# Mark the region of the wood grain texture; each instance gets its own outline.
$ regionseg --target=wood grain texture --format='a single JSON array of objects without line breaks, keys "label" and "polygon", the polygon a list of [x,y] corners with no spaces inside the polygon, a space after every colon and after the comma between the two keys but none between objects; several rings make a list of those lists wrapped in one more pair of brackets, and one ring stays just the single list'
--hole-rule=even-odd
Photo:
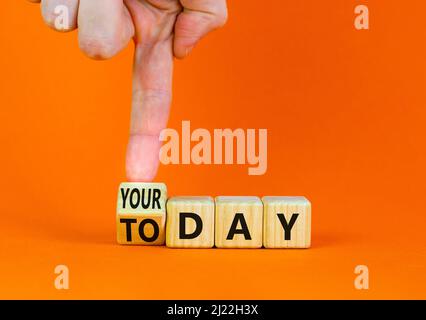
[{"label": "wood grain texture", "polygon": [[[216,208],[215,227],[215,245],[219,248],[259,248],[262,246],[263,220],[263,205],[259,197],[238,197],[220,196],[215,199]],[[245,224],[249,233],[231,233],[230,231],[233,225],[240,231],[245,228],[243,224]]]},{"label": "wood grain texture", "polygon": [[167,187],[162,183],[133,183],[125,182],[120,184],[118,192],[116,221],[117,229],[117,241],[120,244],[135,245],[164,245],[165,241],[166,212]]},{"label": "wood grain texture", "polygon": [[[204,197],[172,197],[167,202],[166,246],[174,248],[212,248],[214,245],[214,224],[215,206],[213,198],[208,196]],[[182,231],[181,226],[185,226]]]},{"label": "wood grain texture", "polygon": [[[266,248],[309,248],[311,244],[311,203],[304,197],[278,197],[266,196],[261,199],[264,205],[264,221],[263,244]],[[286,234],[284,224],[288,230]]]}]

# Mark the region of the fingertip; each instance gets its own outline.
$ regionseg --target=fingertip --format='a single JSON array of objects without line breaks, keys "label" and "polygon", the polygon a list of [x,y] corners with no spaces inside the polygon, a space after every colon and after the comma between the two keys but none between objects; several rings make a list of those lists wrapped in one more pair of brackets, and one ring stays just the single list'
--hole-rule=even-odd
[{"label": "fingertip", "polygon": [[177,59],[182,60],[186,58],[187,54],[184,54],[180,51],[174,50],[174,57]]},{"label": "fingertip", "polygon": [[79,36],[79,46],[81,51],[88,57],[94,60],[106,60],[110,59],[116,55],[117,55],[121,48],[112,40],[108,39],[96,38],[92,38],[85,36]]},{"label": "fingertip", "polygon": [[174,49],[174,56],[178,59],[185,59],[186,57],[190,55],[194,48],[194,46],[182,46],[176,45]]},{"label": "fingertip", "polygon": [[77,22],[79,30],[79,46],[82,52],[88,57],[95,60],[106,60],[115,56],[126,48],[134,33],[134,27],[131,18],[126,9],[122,0],[88,0],[84,1],[80,1],[78,11],[79,13]]}]

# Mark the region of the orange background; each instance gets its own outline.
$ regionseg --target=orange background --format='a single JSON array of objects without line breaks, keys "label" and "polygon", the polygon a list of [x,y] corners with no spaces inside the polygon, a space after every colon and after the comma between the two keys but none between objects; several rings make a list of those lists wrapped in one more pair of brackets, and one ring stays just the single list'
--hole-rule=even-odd
[{"label": "orange background", "polygon": [[[306,195],[313,204],[313,248],[305,250],[174,250],[163,247],[123,247],[115,244],[115,209],[118,184],[125,179],[124,163],[130,112],[132,45],[110,62],[93,62],[79,52],[76,33],[58,34],[44,26],[37,6],[23,1],[3,1],[0,16],[1,123],[0,192],[0,298],[95,298],[192,299],[395,298],[426,298],[425,184],[426,114],[426,3],[422,0],[341,1],[337,0],[274,1],[230,0],[229,4],[230,18],[227,26],[201,43],[187,60],[176,62],[173,104],[169,127],[180,130],[181,120],[191,120],[192,128],[268,128],[269,156],[267,175],[255,177],[247,175],[247,166],[161,166],[157,180],[167,183],[170,195]],[[371,14],[371,31],[356,31],[353,25],[356,4],[368,4]],[[70,291],[59,291],[54,288],[54,267],[65,263],[70,269]],[[370,290],[360,291],[354,289],[354,267],[365,263],[370,269]]]}]

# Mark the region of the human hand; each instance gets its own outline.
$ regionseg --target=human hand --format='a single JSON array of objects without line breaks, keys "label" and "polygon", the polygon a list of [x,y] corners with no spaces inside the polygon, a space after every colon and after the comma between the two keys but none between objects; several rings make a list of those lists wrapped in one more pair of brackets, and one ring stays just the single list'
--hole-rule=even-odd
[{"label": "human hand", "polygon": [[159,152],[161,145],[158,134],[166,127],[170,109],[173,66],[173,57],[180,58],[186,57],[201,38],[211,31],[223,25],[227,18],[227,9],[226,0],[27,0],[33,2],[41,3],[42,15],[46,23],[54,29],[57,16],[54,9],[64,4],[69,10],[69,28],[67,32],[78,28],[80,49],[91,58],[101,60],[113,57],[126,47],[131,38],[135,44],[135,56],[134,60],[132,106],[130,132],[126,158],[126,172],[128,181],[150,181],[154,179],[159,165]]}]

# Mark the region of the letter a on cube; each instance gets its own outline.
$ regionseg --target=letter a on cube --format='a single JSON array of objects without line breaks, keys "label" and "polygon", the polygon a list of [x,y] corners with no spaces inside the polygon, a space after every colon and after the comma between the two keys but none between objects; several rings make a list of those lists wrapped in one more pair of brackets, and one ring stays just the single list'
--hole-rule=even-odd
[{"label": "letter a on cube", "polygon": [[214,201],[212,197],[172,197],[167,202],[166,246],[174,248],[212,248],[214,245]]},{"label": "letter a on cube", "polygon": [[262,242],[263,206],[259,197],[238,197],[220,196],[216,198],[216,204],[215,245],[219,248],[258,248],[262,247]]},{"label": "letter a on cube", "polygon": [[117,241],[120,244],[135,245],[163,245],[165,241],[166,206],[167,189],[164,183],[121,183],[118,191],[117,212],[116,218],[117,228]]},{"label": "letter a on cube", "polygon": [[311,203],[304,197],[286,197],[266,196],[262,198],[264,206],[264,222],[263,243],[265,248],[309,248],[311,244]]}]

